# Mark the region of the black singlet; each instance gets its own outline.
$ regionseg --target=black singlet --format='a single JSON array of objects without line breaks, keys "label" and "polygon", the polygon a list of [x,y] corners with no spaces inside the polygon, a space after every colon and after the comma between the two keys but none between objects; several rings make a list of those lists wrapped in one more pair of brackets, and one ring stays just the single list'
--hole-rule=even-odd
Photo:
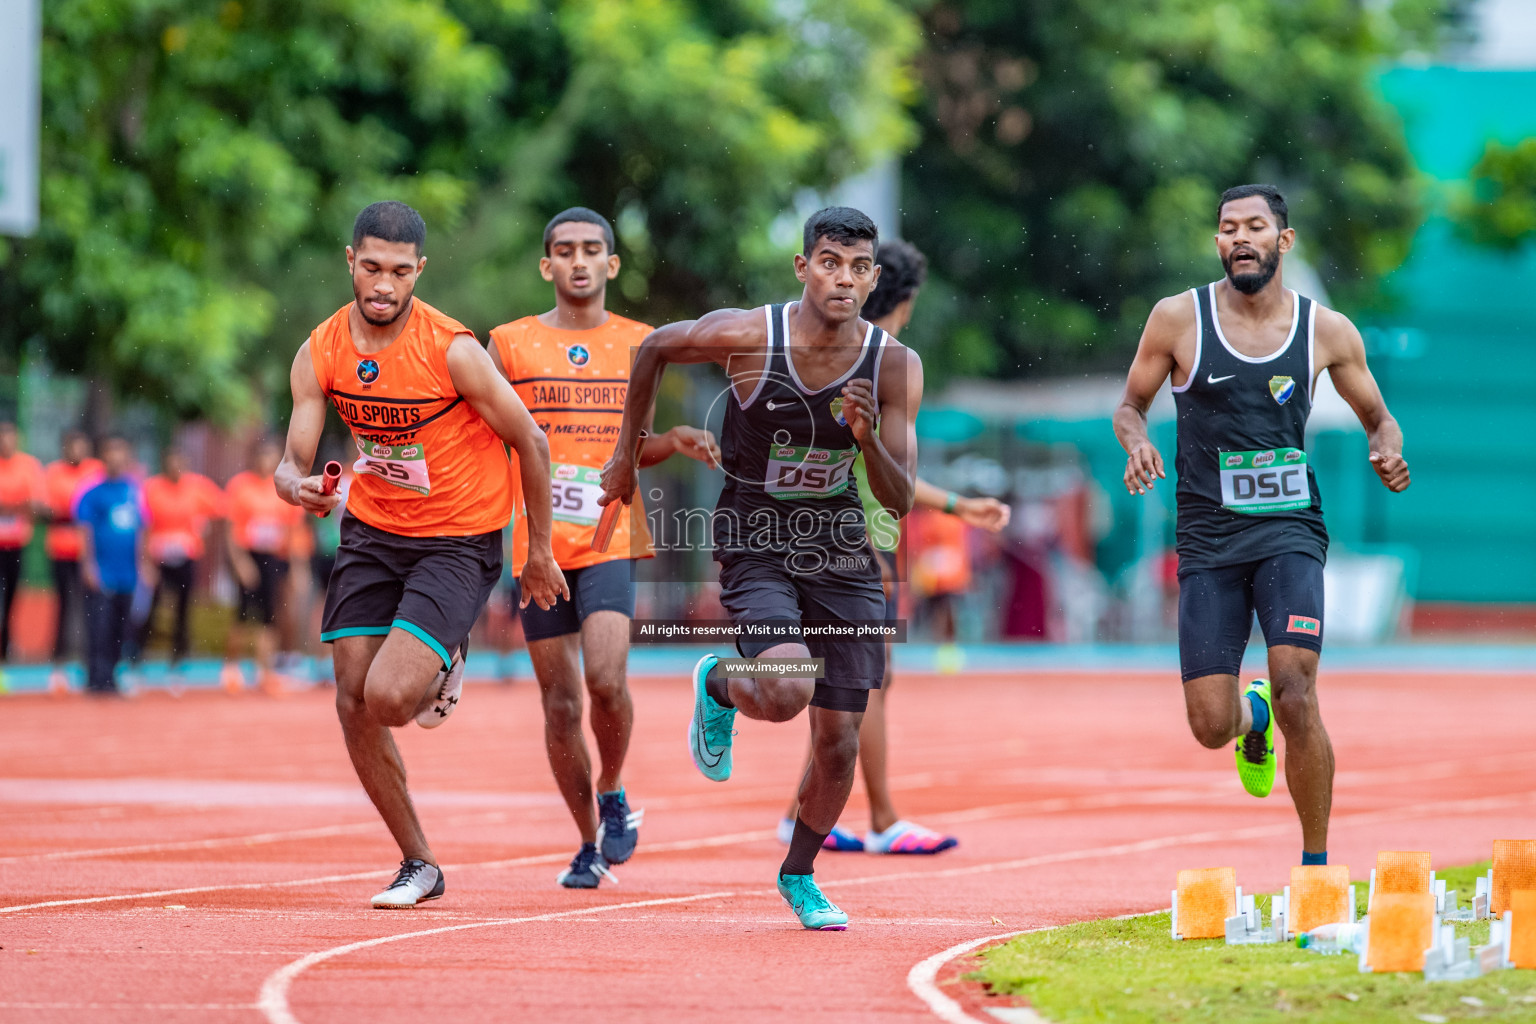
[{"label": "black singlet", "polygon": [[[828,551],[862,552],[867,545],[865,519],[853,467],[859,448],[851,429],[841,417],[841,388],[853,378],[872,380],[878,404],[878,371],[886,337],[882,330],[869,324],[859,349],[849,349],[850,369],[826,386],[812,392],[801,383],[789,354],[789,304],[763,307],[768,329],[766,362],[761,373],[733,374],[721,437],[722,463],[726,478],[714,517],[713,538],[717,556],[723,551],[791,552],[819,548]],[[752,386],[747,398],[741,398],[738,387]]]},{"label": "black singlet", "polygon": [[1177,548],[1180,572],[1256,561],[1291,551],[1325,559],[1328,542],[1317,484],[1305,453],[1305,430],[1312,399],[1315,302],[1294,292],[1293,328],[1281,348],[1267,357],[1249,357],[1234,351],[1222,334],[1215,306],[1215,285],[1192,290],[1198,311],[1195,361],[1185,385],[1173,389],[1177,410]]}]

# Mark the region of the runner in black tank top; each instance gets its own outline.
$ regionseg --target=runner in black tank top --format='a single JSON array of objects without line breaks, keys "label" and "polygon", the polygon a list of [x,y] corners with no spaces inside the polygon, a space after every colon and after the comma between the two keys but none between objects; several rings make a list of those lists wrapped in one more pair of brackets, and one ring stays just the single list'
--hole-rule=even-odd
[{"label": "runner in black tank top", "polygon": [[844,414],[840,388],[847,380],[871,380],[875,402],[879,402],[878,373],[887,335],[872,324],[867,324],[861,345],[839,351],[849,368],[835,380],[812,392],[800,379],[788,350],[791,303],[763,307],[768,344],[765,368],[733,374],[735,401],[727,400],[722,437],[722,466],[726,476],[712,524],[717,560],[724,561],[745,550],[785,556],[796,571],[816,573],[832,565],[866,564],[860,576],[879,575],[868,544],[863,505],[852,469],[860,448]]},{"label": "runner in black tank top", "polygon": [[778,880],[779,891],[806,928],[842,929],[848,917],[823,897],[812,876],[814,859],[846,803],[856,769],[860,725],[870,690],[880,685],[884,667],[884,597],[878,564],[869,543],[852,461],[862,451],[872,495],[898,518],[911,509],[915,487],[915,418],[922,394],[921,364],[916,355],[857,316],[878,278],[875,225],[859,211],[838,207],[820,211],[807,222],[795,272],[806,287],[799,302],[747,311],[727,310],[656,330],[642,345],[632,370],[621,437],[603,478],[604,504],[627,499],[637,485],[634,446],[651,411],[661,373],[668,362],[716,362],[731,375],[726,417],[720,440],[726,480],[715,515],[713,537],[720,568],[721,601],[738,630],[737,649],[745,659],[821,659],[821,679],[800,670],[791,677],[726,675],[714,655],[704,656],[694,670],[695,704],[689,731],[690,754],[703,775],[718,782],[729,778],[734,715],[785,722],[810,706],[813,757],[800,794],[800,813]]},{"label": "runner in black tank top", "polygon": [[1177,411],[1177,549],[1181,572],[1247,563],[1294,551],[1324,561],[1328,542],[1315,477],[1305,457],[1305,429],[1311,407],[1314,301],[1292,292],[1292,326],[1281,349],[1266,357],[1249,357],[1232,349],[1215,314],[1215,284],[1191,292],[1198,309],[1195,361],[1184,384],[1173,389]]},{"label": "runner in black tank top", "polygon": [[[1328,542],[1317,485],[1305,452],[1305,430],[1317,376],[1325,368],[1368,432],[1372,465],[1388,489],[1400,491],[1409,485],[1399,429],[1368,370],[1359,333],[1347,319],[1282,286],[1281,262],[1294,243],[1283,197],[1271,185],[1231,188],[1219,200],[1217,245],[1227,278],[1158,303],[1146,327],[1115,420],[1116,433],[1129,454],[1124,483],[1132,494],[1143,494],[1165,476],[1162,458],[1147,436],[1146,413],[1162,383],[1172,375],[1177,414],[1177,550],[1179,558],[1179,634],[1186,707],[1192,731],[1203,745],[1216,749],[1236,739],[1235,760],[1242,783],[1254,796],[1266,796],[1272,788],[1276,765],[1273,736],[1276,725],[1287,739],[1286,780],[1303,827],[1303,863],[1325,863],[1333,771],[1333,751],[1318,711],[1315,685],[1323,628],[1323,566]],[[1270,680],[1255,680],[1240,695],[1238,675],[1255,611],[1267,642]]]}]

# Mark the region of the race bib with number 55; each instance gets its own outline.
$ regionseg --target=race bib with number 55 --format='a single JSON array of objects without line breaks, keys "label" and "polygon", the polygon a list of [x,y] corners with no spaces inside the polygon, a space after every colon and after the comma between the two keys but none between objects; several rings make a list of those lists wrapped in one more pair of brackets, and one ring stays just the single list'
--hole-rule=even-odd
[{"label": "race bib with number 55", "polygon": [[1223,506],[1234,512],[1245,514],[1264,514],[1308,508],[1312,502],[1305,452],[1298,449],[1282,448],[1262,451],[1218,453]]},{"label": "race bib with number 55", "polygon": [[391,484],[425,496],[431,493],[426,454],[423,446],[418,443],[392,446],[358,441],[359,457],[353,468],[356,473],[375,476]]},{"label": "race bib with number 55", "polygon": [[602,509],[597,503],[603,492],[601,484],[602,470],[578,465],[551,463],[551,495],[554,520],[585,526],[595,525],[601,517]]}]

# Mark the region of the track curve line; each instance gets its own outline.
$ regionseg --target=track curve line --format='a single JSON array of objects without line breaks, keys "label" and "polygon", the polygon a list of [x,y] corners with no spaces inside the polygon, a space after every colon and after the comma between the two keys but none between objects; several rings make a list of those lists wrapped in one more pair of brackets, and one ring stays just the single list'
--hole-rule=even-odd
[{"label": "track curve line", "polygon": [[989,944],[1005,941],[1016,936],[1046,929],[1029,929],[986,936],[960,943],[920,961],[911,968],[906,979],[907,986],[939,1019],[949,1024],[986,1024],[966,1012],[957,1001],[939,989],[937,982],[937,975],[948,962]]},{"label": "track curve line", "polygon": [[498,919],[405,932],[351,943],[312,953],[291,962],[269,975],[262,985],[256,1006],[271,1024],[300,1024],[288,1005],[288,992],[294,979],[312,966],[354,952],[405,940],[446,933],[526,923],[534,923],[650,907],[681,904],[732,897],[742,894],[732,890],[709,893],[629,902],[528,916]]}]

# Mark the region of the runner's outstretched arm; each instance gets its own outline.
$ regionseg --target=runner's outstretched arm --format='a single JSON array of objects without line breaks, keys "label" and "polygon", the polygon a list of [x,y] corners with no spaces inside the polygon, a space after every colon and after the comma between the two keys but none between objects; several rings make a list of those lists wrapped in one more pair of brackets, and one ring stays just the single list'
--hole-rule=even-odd
[{"label": "runner's outstretched arm", "polygon": [[[290,504],[298,505],[317,515],[326,515],[341,502],[340,494],[323,494],[323,476],[310,474],[325,420],[327,399],[316,379],[307,339],[297,352],[290,371],[293,410],[290,418],[284,454],[274,474],[274,486],[278,495]],[[231,539],[230,546],[231,559],[237,562],[241,556]]]},{"label": "runner's outstretched arm", "polygon": [[[1011,518],[1011,507],[992,497],[966,497],[955,495],[919,477],[915,480],[914,505],[945,512],[958,517],[969,525],[997,533],[1006,528]],[[951,509],[951,497],[954,502]]]},{"label": "runner's outstretched arm", "polygon": [[450,344],[447,356],[448,370],[456,391],[473,407],[492,430],[517,453],[529,536],[528,560],[521,575],[521,606],[526,607],[530,600],[546,611],[558,597],[570,598],[568,586],[554,559],[551,544],[552,505],[549,482],[550,474],[548,441],[510,384],[497,368],[489,352],[470,334],[461,334]]},{"label": "runner's outstretched arm", "polygon": [[1354,411],[1368,435],[1370,463],[1384,485],[1394,492],[1402,492],[1411,483],[1408,465],[1402,456],[1403,438],[1400,426],[1390,413],[1367,364],[1363,340],[1359,332],[1346,316],[1331,310],[1319,308],[1317,320],[1317,339],[1325,354],[1324,362],[1336,389]]},{"label": "runner's outstretched arm", "polygon": [[766,328],[760,311],[718,310],[694,321],[681,321],[660,327],[644,338],[632,367],[625,402],[623,422],[613,457],[603,471],[603,494],[598,503],[605,506],[616,500],[629,504],[638,486],[637,440],[640,431],[651,424],[659,382],[668,363],[698,364],[712,361],[725,368],[731,356],[757,353],[765,347]]},{"label": "runner's outstretched arm", "polygon": [[923,392],[923,370],[920,357],[914,351],[893,343],[885,351],[879,369],[881,387],[879,409],[875,408],[872,382],[861,378],[849,381],[843,388],[844,414],[863,453],[872,495],[898,519],[910,511],[915,501],[917,449],[915,423]]},{"label": "runner's outstretched arm", "polygon": [[1130,494],[1143,494],[1153,488],[1155,479],[1166,478],[1163,459],[1150,439],[1147,428],[1147,414],[1158,391],[1176,367],[1175,347],[1179,339],[1192,325],[1193,303],[1183,295],[1165,298],[1156,305],[1149,317],[1128,375],[1123,395],[1113,417],[1113,426],[1118,439],[1129,455],[1123,481]]}]

